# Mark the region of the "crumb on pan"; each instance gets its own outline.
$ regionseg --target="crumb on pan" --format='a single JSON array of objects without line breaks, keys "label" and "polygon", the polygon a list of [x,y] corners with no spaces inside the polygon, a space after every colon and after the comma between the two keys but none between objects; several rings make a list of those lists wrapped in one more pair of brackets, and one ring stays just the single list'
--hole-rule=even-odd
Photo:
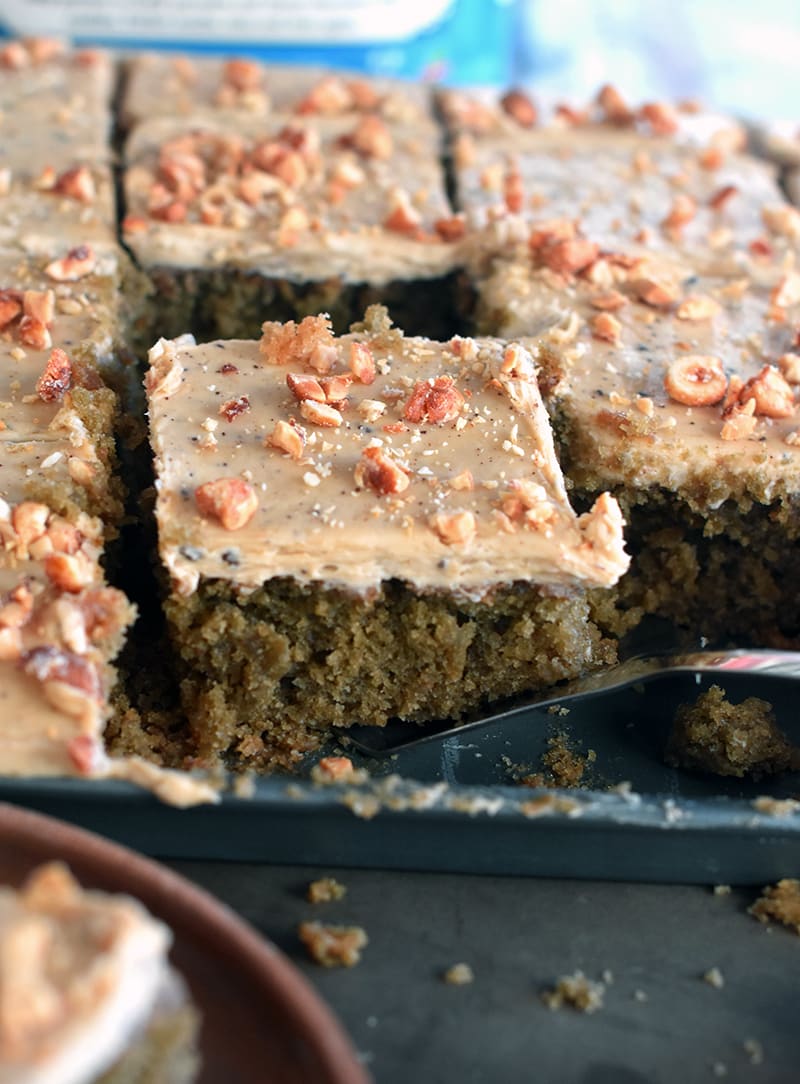
[{"label": "crumb on pan", "polygon": [[368,938],[364,929],[358,926],[341,926],[324,924],[315,921],[301,923],[298,928],[298,936],[306,948],[311,959],[323,967],[352,967],[359,963],[361,956],[361,950],[368,944]]},{"label": "crumb on pan", "polygon": [[554,987],[542,992],[541,999],[551,1011],[559,1010],[566,1006],[583,1013],[591,1014],[603,1008],[606,987],[604,983],[591,980],[579,969],[572,974],[559,977]]}]

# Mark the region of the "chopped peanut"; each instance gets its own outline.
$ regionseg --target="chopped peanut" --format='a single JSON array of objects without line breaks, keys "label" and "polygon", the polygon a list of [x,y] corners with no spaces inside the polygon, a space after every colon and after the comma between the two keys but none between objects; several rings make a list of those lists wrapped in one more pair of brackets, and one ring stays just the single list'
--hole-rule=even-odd
[{"label": "chopped peanut", "polygon": [[349,357],[349,367],[356,380],[366,385],[372,384],[376,377],[376,368],[374,358],[368,344],[354,342],[350,344]]},{"label": "chopped peanut", "polygon": [[96,196],[96,186],[91,172],[87,166],[80,166],[68,170],[59,175],[53,186],[52,191],[58,194],[66,196],[77,201],[89,204],[93,202]]},{"label": "chopped peanut", "polygon": [[327,756],[320,759],[316,766],[318,775],[329,781],[336,782],[349,779],[353,777],[355,773],[355,769],[351,759],[344,756]]},{"label": "chopped peanut", "polygon": [[250,401],[246,394],[225,403],[220,407],[219,412],[228,422],[232,422],[238,416],[250,410]]},{"label": "chopped peanut", "polygon": [[391,133],[381,118],[373,114],[367,114],[358,123],[356,127],[347,138],[347,144],[365,157],[386,160],[390,158],[393,152],[393,141]]},{"label": "chopped peanut", "polygon": [[633,284],[633,289],[638,299],[645,304],[657,308],[666,308],[672,306],[678,299],[679,295],[677,289],[670,284],[660,282],[647,278],[637,280]]},{"label": "chopped peanut", "polygon": [[708,295],[690,295],[678,305],[675,314],[678,319],[689,321],[699,321],[713,318],[721,312],[721,305]]},{"label": "chopped peanut", "polygon": [[634,119],[634,114],[616,88],[609,83],[602,87],[597,96],[597,103],[603,111],[608,122],[619,125],[631,124]]},{"label": "chopped peanut", "polygon": [[800,384],[800,354],[791,353],[787,353],[777,358],[777,364],[785,380],[790,384]]},{"label": "chopped peanut", "polygon": [[319,371],[327,372],[336,356],[336,350],[329,317],[324,315],[306,317],[297,325],[293,320],[283,323],[267,321],[262,326],[262,336],[258,348],[268,364],[307,364]]},{"label": "chopped peanut", "polygon": [[202,485],[195,490],[195,500],[199,511],[205,517],[217,520],[225,530],[234,531],[244,527],[252,518],[258,508],[258,499],[255,491],[250,484],[239,478],[222,478]]},{"label": "chopped peanut", "polygon": [[755,399],[750,399],[745,404],[734,406],[725,418],[720,434],[721,439],[728,441],[746,439],[752,435],[758,422],[755,416]]},{"label": "chopped peanut", "polygon": [[311,400],[321,403],[325,403],[327,398],[324,390],[318,379],[310,375],[290,372],[286,376],[286,383],[296,399],[301,402]]},{"label": "chopped peanut", "polygon": [[384,220],[383,225],[388,230],[417,237],[420,233],[422,220],[419,213],[412,204],[409,195],[404,189],[394,188],[389,195],[389,212]]},{"label": "chopped peanut", "polygon": [[52,339],[46,324],[35,318],[27,315],[22,317],[19,326],[19,339],[22,344],[37,350],[49,349],[52,345]]},{"label": "chopped peanut", "polygon": [[415,384],[403,414],[404,420],[419,423],[425,421],[435,424],[444,424],[454,420],[459,415],[465,400],[463,396],[454,385],[452,376],[446,375],[426,381],[419,381]]},{"label": "chopped peanut", "polygon": [[321,427],[339,427],[343,421],[342,415],[338,409],[324,402],[318,402],[312,399],[305,399],[300,402],[300,411],[303,417],[312,424]]},{"label": "chopped peanut", "polygon": [[321,376],[319,382],[324,392],[327,403],[340,408],[346,398],[352,382],[352,377],[346,374],[337,374],[330,376]]},{"label": "chopped peanut", "polygon": [[473,539],[476,533],[477,527],[474,514],[469,511],[454,513],[436,513],[430,519],[430,525],[443,543],[447,545],[457,545],[467,543]]},{"label": "chopped peanut", "polygon": [[355,481],[358,488],[368,487],[380,495],[386,495],[404,492],[409,487],[409,478],[407,474],[396,461],[391,458],[378,447],[367,447],[362,453],[361,458],[355,469]]},{"label": "chopped peanut", "polygon": [[762,218],[766,227],[773,233],[796,239],[800,236],[800,211],[786,204],[770,204],[762,207]]},{"label": "chopped peanut", "polygon": [[222,78],[224,82],[229,84],[239,91],[246,91],[256,89],[261,85],[262,73],[260,66],[253,61],[242,58],[234,58],[226,62],[222,71]]},{"label": "chopped peanut", "polygon": [[599,248],[597,244],[584,239],[575,238],[556,242],[551,245],[546,246],[542,252],[542,261],[550,270],[560,273],[573,273],[582,271],[591,265],[597,258],[599,254]]},{"label": "chopped peanut", "polygon": [[612,289],[611,291],[593,296],[590,301],[592,307],[606,311],[615,311],[623,307],[627,304],[627,298],[621,292]]},{"label": "chopped peanut", "polygon": [[678,130],[679,125],[677,113],[672,107],[664,103],[646,103],[639,111],[639,117],[651,127],[653,134],[661,136],[672,135]]},{"label": "chopped peanut", "polygon": [[45,369],[39,378],[36,385],[37,394],[44,402],[51,402],[62,399],[71,386],[72,378],[72,367],[70,359],[64,351],[59,348],[54,348],[51,352]]},{"label": "chopped peanut", "polygon": [[302,458],[305,442],[305,430],[300,426],[290,420],[289,422],[278,420],[271,434],[266,437],[264,442],[266,446],[274,447],[288,454],[292,459],[297,460]]},{"label": "chopped peanut", "polygon": [[594,338],[614,344],[618,344],[621,339],[622,323],[609,312],[601,312],[592,318],[591,323],[591,331]]},{"label": "chopped peanut", "polygon": [[451,216],[437,219],[434,224],[434,228],[437,234],[443,241],[450,242],[455,242],[460,240],[466,235],[466,223],[462,214],[455,214]]},{"label": "chopped peanut", "polygon": [[686,194],[680,193],[675,198],[668,214],[661,224],[664,229],[670,231],[679,230],[696,216],[697,209],[696,201]]},{"label": "chopped peanut", "polygon": [[96,257],[90,245],[80,245],[70,250],[65,257],[50,262],[45,268],[45,273],[54,280],[61,282],[76,281],[93,271],[96,265]]},{"label": "chopped peanut", "polygon": [[720,359],[716,356],[688,354],[673,361],[668,370],[664,382],[667,393],[673,400],[688,406],[710,406],[723,400],[727,386],[727,379]]},{"label": "chopped peanut", "polygon": [[530,98],[522,91],[515,89],[505,94],[500,100],[500,107],[522,127],[527,128],[533,128],[538,122],[538,110]]},{"label": "chopped peanut", "polygon": [[23,294],[23,308],[24,314],[48,326],[52,323],[55,313],[55,296],[53,290],[36,291],[27,289]]},{"label": "chopped peanut", "polygon": [[795,411],[794,395],[790,386],[779,370],[771,365],[765,365],[758,374],[745,383],[739,394],[739,401],[744,404],[751,400],[755,401],[755,415],[773,418],[789,418]]}]

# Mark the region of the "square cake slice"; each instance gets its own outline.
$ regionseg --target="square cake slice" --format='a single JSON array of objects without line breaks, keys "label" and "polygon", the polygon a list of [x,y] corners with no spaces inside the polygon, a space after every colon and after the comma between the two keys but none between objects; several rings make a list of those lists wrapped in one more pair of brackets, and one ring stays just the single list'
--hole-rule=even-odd
[{"label": "square cake slice", "polygon": [[382,725],[394,717],[416,720],[455,717],[487,701],[575,675],[613,658],[613,645],[602,640],[587,614],[586,589],[612,585],[627,566],[618,505],[605,494],[580,518],[569,505],[529,352],[517,345],[457,338],[447,343],[403,336],[376,307],[356,331],[335,339],[325,317],[308,317],[299,324],[265,323],[261,341],[161,341],[151,350],[147,381],[151,440],[155,454],[160,557],[173,585],[165,606],[182,669],[184,701],[200,756],[266,765],[289,764],[338,729],[356,723]]},{"label": "square cake slice", "polygon": [[448,277],[457,266],[463,223],[453,217],[438,156],[438,137],[431,129],[387,124],[379,115],[349,117],[304,116],[237,123],[154,120],[137,126],[127,144],[125,241],[155,286],[152,309],[156,334],[178,335],[190,327],[202,337],[254,337],[265,315],[279,319],[329,311],[337,327],[344,328],[377,298],[386,302],[395,317],[413,325],[453,329]]},{"label": "square cake slice", "polygon": [[503,334],[526,337],[538,359],[567,473],[579,501],[610,488],[624,507],[634,559],[631,572],[620,586],[621,609],[633,618],[648,610],[700,629],[704,635],[779,643],[800,636],[799,542],[800,442],[798,320],[800,316],[800,274],[781,260],[750,262],[736,278],[699,274],[692,265],[633,255],[610,269],[613,278],[591,274],[558,280],[529,262],[499,265],[483,284],[482,303],[494,326]]}]

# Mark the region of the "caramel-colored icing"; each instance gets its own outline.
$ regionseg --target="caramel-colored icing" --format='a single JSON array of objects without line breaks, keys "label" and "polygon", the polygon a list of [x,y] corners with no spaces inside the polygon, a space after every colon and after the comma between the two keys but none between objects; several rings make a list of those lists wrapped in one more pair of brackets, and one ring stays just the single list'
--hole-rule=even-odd
[{"label": "caramel-colored icing", "polygon": [[[592,512],[577,518],[569,504],[530,357],[525,352],[494,341],[455,340],[447,345],[404,336],[377,323],[368,330],[335,340],[334,372],[347,373],[352,343],[369,344],[378,371],[373,384],[351,383],[337,428],[321,427],[307,420],[287,384],[287,374],[298,365],[269,363],[255,342],[159,342],[151,352],[149,418],[157,469],[159,549],[177,592],[192,592],[201,579],[222,579],[246,592],[280,576],[367,593],[393,577],[421,591],[448,591],[481,598],[499,584],[523,581],[558,591],[613,583],[626,568],[620,513],[613,501],[601,498]],[[221,478],[248,480],[257,495],[258,508],[247,526],[230,531],[197,509],[196,488]],[[457,415],[439,424],[403,420],[414,386],[444,376],[451,377],[464,402]],[[357,479],[357,468],[366,449],[379,448],[409,479],[405,491],[383,494]],[[305,449],[298,460],[266,443],[279,423],[295,419],[306,431]],[[533,515],[524,523],[510,521],[500,506],[517,492],[518,483],[540,486]],[[463,541],[444,541],[436,518],[474,523],[474,534]],[[226,403],[246,395],[250,409],[229,421],[219,413]]]},{"label": "caramel-colored icing", "polygon": [[[342,144],[356,129],[359,119],[300,117],[290,121],[296,132],[308,131],[320,147],[304,157],[303,180],[294,186],[262,170],[252,170],[245,176],[264,185],[258,199],[242,197],[243,172],[214,162],[221,141],[238,144],[248,154],[257,144],[280,140],[287,118],[227,125],[217,119],[198,126],[167,119],[145,122],[135,130],[127,146],[125,238],[142,266],[196,269],[235,268],[304,283],[339,276],[346,281],[380,284],[396,279],[432,278],[446,274],[458,264],[459,245],[441,240],[436,231],[436,222],[453,214],[445,193],[436,137],[430,130],[398,126],[389,133],[391,153],[386,157],[363,154]],[[165,152],[182,141],[190,152],[209,157],[202,190],[188,202],[183,221],[164,221],[151,211],[154,194],[166,183],[160,166]],[[408,206],[413,217],[407,228],[387,224],[399,200]],[[221,221],[210,224],[203,219],[209,205],[219,209]],[[297,211],[302,217],[298,226],[292,217]]]},{"label": "caramel-colored icing", "polygon": [[[723,404],[690,407],[672,399],[664,384],[669,365],[688,354],[717,357],[727,376],[750,380],[768,363],[778,368],[780,358],[796,350],[796,331],[800,308],[797,302],[785,308],[774,305],[774,290],[793,273],[780,266],[751,264],[747,273],[736,277],[697,275],[690,265],[670,264],[654,258],[619,274],[615,283],[595,284],[583,278],[555,282],[548,269],[534,269],[528,261],[498,267],[483,285],[482,304],[502,335],[528,337],[548,375],[556,408],[566,425],[570,473],[593,488],[622,485],[646,489],[657,486],[681,493],[693,506],[708,510],[728,499],[765,502],[794,497],[800,489],[799,413],[796,408],[788,417],[772,418],[758,414],[751,436],[723,440]],[[611,343],[596,337],[592,323],[601,313],[591,302],[609,293],[610,287],[622,295],[625,303],[611,315],[619,322],[619,340]],[[648,277],[675,288],[676,302],[661,311],[637,299],[635,282]],[[695,320],[680,318],[682,301],[700,297],[716,303],[714,315]],[[785,369],[796,397],[798,370]]]}]

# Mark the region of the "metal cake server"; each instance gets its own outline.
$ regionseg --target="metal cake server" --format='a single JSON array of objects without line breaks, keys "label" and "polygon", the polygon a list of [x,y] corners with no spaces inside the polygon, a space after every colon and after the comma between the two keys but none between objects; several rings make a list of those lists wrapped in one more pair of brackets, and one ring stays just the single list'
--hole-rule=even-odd
[{"label": "metal cake server", "polygon": [[411,747],[497,725],[523,714],[533,708],[539,709],[554,705],[565,705],[679,673],[712,674],[756,674],[773,678],[800,681],[800,651],[782,651],[767,649],[739,649],[726,650],[698,650],[680,653],[644,654],[636,655],[612,667],[493,706],[487,711],[474,713],[459,723],[443,720],[421,725],[411,722],[391,722],[384,727],[354,726],[347,731],[346,741],[361,753],[373,757],[385,757]]}]

